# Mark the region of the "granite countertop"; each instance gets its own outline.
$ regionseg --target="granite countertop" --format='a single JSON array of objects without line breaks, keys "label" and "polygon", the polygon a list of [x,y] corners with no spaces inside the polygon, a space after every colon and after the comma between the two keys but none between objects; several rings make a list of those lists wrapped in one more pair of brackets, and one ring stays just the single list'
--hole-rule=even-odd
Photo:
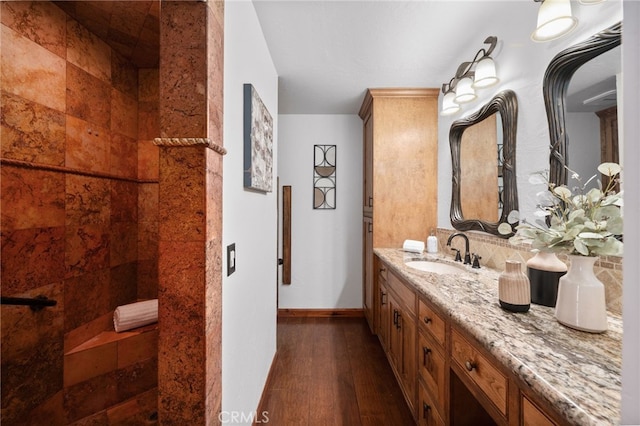
[{"label": "granite countertop", "polygon": [[501,272],[486,268],[475,269],[465,265],[468,271],[458,275],[441,275],[420,271],[406,266],[405,262],[414,259],[438,260],[448,263],[454,263],[451,258],[442,255],[408,253],[400,249],[378,248],[373,251],[386,263],[394,273],[413,285],[416,290],[441,309],[460,328],[464,329],[472,335],[504,366],[527,383],[532,391],[549,403],[573,425],[587,425],[619,424],[621,395],[622,337],[622,317],[609,314],[607,331],[601,335],[574,330],[558,323],[554,316],[554,308],[532,304],[528,313],[514,313],[503,310],[498,303],[498,278]]}]

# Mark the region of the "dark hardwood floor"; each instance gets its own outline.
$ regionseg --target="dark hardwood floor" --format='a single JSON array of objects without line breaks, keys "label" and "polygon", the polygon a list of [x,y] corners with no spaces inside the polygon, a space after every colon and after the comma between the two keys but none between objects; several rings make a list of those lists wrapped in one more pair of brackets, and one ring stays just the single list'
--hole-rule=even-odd
[{"label": "dark hardwood floor", "polygon": [[290,425],[301,426],[332,425],[357,426],[361,425],[406,426],[415,424],[383,351],[376,336],[372,335],[363,318],[280,318],[278,322],[277,355],[270,380],[264,392],[259,413],[265,412],[269,425],[286,426]]}]

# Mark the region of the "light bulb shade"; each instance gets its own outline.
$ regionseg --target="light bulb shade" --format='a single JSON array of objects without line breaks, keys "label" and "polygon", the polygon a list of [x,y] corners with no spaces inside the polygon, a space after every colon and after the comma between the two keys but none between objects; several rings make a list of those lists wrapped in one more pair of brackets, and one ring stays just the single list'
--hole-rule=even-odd
[{"label": "light bulb shade", "polygon": [[487,56],[479,61],[476,65],[474,78],[473,87],[478,88],[483,88],[491,86],[497,83],[499,80],[496,74],[495,63],[491,57]]},{"label": "light bulb shade", "polygon": [[458,81],[456,88],[454,101],[457,103],[465,103],[473,101],[476,97],[475,91],[473,87],[473,81],[471,77],[465,77]]},{"label": "light bulb shade", "polygon": [[441,115],[445,116],[454,114],[460,110],[460,106],[456,103],[454,99],[456,94],[452,91],[446,93],[443,97],[442,102],[442,106]]},{"label": "light bulb shade", "polygon": [[576,27],[578,20],[572,16],[570,0],[544,0],[539,9],[538,15],[537,26],[536,30],[531,35],[532,40],[540,42],[548,41],[556,39],[568,33]]}]

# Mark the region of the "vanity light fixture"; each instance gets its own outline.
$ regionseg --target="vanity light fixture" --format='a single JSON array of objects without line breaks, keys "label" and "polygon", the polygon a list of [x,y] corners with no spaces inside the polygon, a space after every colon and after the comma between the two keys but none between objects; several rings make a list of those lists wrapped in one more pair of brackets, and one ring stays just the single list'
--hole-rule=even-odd
[{"label": "vanity light fixture", "polygon": [[459,80],[455,92],[455,97],[454,99],[456,103],[466,103],[475,100],[477,96],[474,89],[473,84],[473,78],[470,76],[465,76]]},{"label": "vanity light fixture", "polygon": [[477,88],[481,88],[488,87],[497,83],[499,80],[496,74],[495,63],[493,59],[489,56],[485,56],[478,62],[476,66],[473,87]]},{"label": "vanity light fixture", "polygon": [[601,3],[607,0],[579,0],[580,5],[581,4],[588,5],[592,5]]},{"label": "vanity light fixture", "polygon": [[573,30],[578,25],[578,20],[572,14],[570,0],[533,0],[541,3],[538,13],[536,30],[532,33],[531,38],[533,41],[540,42],[550,41],[559,38]]},{"label": "vanity light fixture", "polygon": [[488,87],[497,83],[499,80],[496,74],[495,64],[490,55],[493,51],[497,43],[497,37],[490,36],[485,39],[484,43],[489,45],[488,49],[482,48],[477,52],[472,61],[461,63],[457,70],[455,75],[449,82],[442,85],[442,91],[444,95],[442,101],[441,115],[450,115],[456,113],[461,109],[460,104],[470,102],[476,99],[475,89]]},{"label": "vanity light fixture", "polygon": [[450,115],[457,113],[461,109],[460,105],[455,102],[455,97],[456,95],[454,91],[450,91],[445,93],[443,97],[442,104],[442,108],[441,115],[445,116]]}]

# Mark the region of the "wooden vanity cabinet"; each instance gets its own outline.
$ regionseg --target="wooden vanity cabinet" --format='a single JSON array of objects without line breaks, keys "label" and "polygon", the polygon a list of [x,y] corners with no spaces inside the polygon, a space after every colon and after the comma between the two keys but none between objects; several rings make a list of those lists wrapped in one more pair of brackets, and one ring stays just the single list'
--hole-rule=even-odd
[{"label": "wooden vanity cabinet", "polygon": [[465,337],[456,327],[451,326],[451,369],[486,411],[498,424],[507,424],[509,380],[473,340]]},{"label": "wooden vanity cabinet", "polygon": [[[377,290],[374,264],[375,262],[374,256],[365,256],[363,258],[363,311],[372,332],[375,333],[376,327],[375,321],[376,311]],[[373,222],[371,217],[363,217],[363,252],[369,252],[373,253]]]},{"label": "wooden vanity cabinet", "polygon": [[374,264],[377,288],[375,329],[408,405],[419,425],[464,425],[473,424],[513,426],[519,425],[533,426],[566,425],[566,421],[546,402],[532,392],[524,382],[506,368],[463,327],[448,317],[439,307],[391,270],[387,264],[375,255]]},{"label": "wooden vanity cabinet", "polygon": [[377,280],[378,295],[377,302],[378,307],[375,311],[376,318],[374,319],[376,335],[377,334],[383,348],[387,352],[389,345],[389,337],[391,321],[391,313],[389,301],[389,292],[387,282],[387,270],[383,263],[379,261],[377,255],[374,259],[374,263],[378,272],[376,276]]},{"label": "wooden vanity cabinet", "polygon": [[418,333],[418,378],[419,382],[418,419],[420,424],[444,424],[446,413],[447,389],[446,380],[449,368],[446,347],[446,322],[433,306],[423,298],[419,298]]},{"label": "wooden vanity cabinet", "polygon": [[365,224],[363,228],[363,305],[366,317],[372,330],[376,328],[374,323],[376,304],[370,304],[378,293],[374,272],[368,259],[373,259],[373,247],[401,247],[406,239],[424,241],[437,224],[437,178],[438,126],[438,89],[409,88],[405,89],[368,89],[359,113],[363,121],[363,215]]},{"label": "wooden vanity cabinet", "polygon": [[523,395],[521,400],[522,402],[522,422],[523,426],[554,426],[557,424],[551,420],[545,413],[534,404],[530,399]]},{"label": "wooden vanity cabinet", "polygon": [[386,353],[406,400],[413,413],[416,405],[416,387],[417,381],[416,358],[416,293],[389,271],[387,276],[388,285],[389,327],[388,345]]}]

